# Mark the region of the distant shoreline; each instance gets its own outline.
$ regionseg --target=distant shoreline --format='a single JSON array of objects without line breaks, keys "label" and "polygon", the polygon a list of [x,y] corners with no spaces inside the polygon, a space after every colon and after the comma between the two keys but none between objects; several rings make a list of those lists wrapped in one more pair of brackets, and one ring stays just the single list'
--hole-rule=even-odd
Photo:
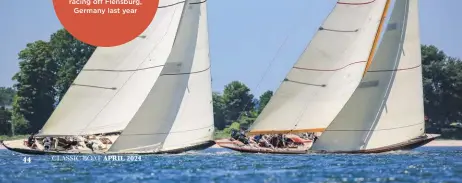
[{"label": "distant shoreline", "polygon": [[[424,147],[462,147],[462,140],[435,140],[425,145]],[[211,147],[212,148],[223,148],[216,144]]]},{"label": "distant shoreline", "polygon": [[[434,140],[423,147],[462,147],[462,140]],[[219,146],[215,144],[210,148],[223,148]],[[0,150],[7,149],[4,146],[0,145]]]},{"label": "distant shoreline", "polygon": [[425,147],[462,147],[462,140],[435,140],[425,145]]}]

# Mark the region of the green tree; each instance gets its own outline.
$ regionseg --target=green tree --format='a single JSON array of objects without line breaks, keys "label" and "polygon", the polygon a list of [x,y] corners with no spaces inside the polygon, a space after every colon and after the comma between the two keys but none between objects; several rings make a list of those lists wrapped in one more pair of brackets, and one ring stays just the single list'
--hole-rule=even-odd
[{"label": "green tree", "polygon": [[455,133],[447,130],[451,123],[455,121],[461,121],[462,117],[462,61],[459,59],[447,56],[443,51],[432,45],[422,45],[422,55],[423,73],[425,114],[427,115],[428,121],[426,124],[426,130],[430,133],[441,133],[444,138],[456,138],[454,137],[462,138],[462,133]]},{"label": "green tree", "polygon": [[[13,107],[13,111],[11,115],[11,119],[13,123],[13,126],[15,134],[27,134],[31,132],[33,130],[30,130],[31,126],[30,124],[25,118],[23,114],[19,112],[15,112],[14,107]],[[13,106],[19,105],[17,104],[19,96],[15,95],[13,103]]]},{"label": "green tree", "polygon": [[0,106],[0,135],[3,135],[10,134],[11,130],[11,124],[9,123],[11,119],[11,112],[4,107],[5,106]]},{"label": "green tree", "polygon": [[237,121],[243,129],[247,129],[251,126],[258,116],[258,112],[254,110],[247,112],[240,117]]},{"label": "green tree", "polygon": [[238,81],[233,81],[225,86],[223,94],[223,101],[225,104],[225,110],[224,112],[226,124],[228,125],[237,120],[242,115],[240,114],[245,114],[253,110],[255,106],[254,96],[250,93],[250,89],[244,84]]},{"label": "green tree", "polygon": [[258,114],[260,114],[265,107],[266,106],[273,95],[273,91],[267,90],[269,91],[264,92],[259,98]]},{"label": "green tree", "polygon": [[13,96],[14,98],[15,93],[14,89],[9,87],[0,87],[0,107],[3,106],[8,106],[12,105],[13,101]]},{"label": "green tree", "polygon": [[212,96],[213,100],[214,122],[214,126],[219,130],[223,130],[226,126],[224,111],[225,111],[225,107],[226,107],[222,97],[220,93],[216,92],[213,92]]},{"label": "green tree", "polygon": [[66,92],[90,57],[93,53],[96,47],[89,45],[78,40],[74,37],[67,31],[64,29],[62,29],[51,35],[50,44],[52,48],[52,58],[56,63],[58,67],[56,87],[57,93],[57,100],[60,101]]},{"label": "green tree", "polygon": [[[14,86],[17,92],[13,104],[13,116],[17,118],[22,116],[26,121],[14,121],[14,123],[19,123],[28,121],[31,128],[26,131],[29,132],[35,132],[41,128],[44,124],[54,109],[56,91],[54,87],[56,80],[57,65],[53,60],[51,55],[52,53],[52,48],[47,42],[41,41],[35,41],[37,42],[27,44],[27,47],[19,53],[20,67],[20,71],[14,75],[13,80],[18,81]],[[19,126],[25,124],[17,124]]]},{"label": "green tree", "polygon": [[15,92],[13,88],[7,87],[0,87],[0,135],[12,134],[11,133],[11,125],[10,120],[11,122],[11,113],[10,109],[6,108],[11,106],[13,102],[13,98],[15,94]]}]

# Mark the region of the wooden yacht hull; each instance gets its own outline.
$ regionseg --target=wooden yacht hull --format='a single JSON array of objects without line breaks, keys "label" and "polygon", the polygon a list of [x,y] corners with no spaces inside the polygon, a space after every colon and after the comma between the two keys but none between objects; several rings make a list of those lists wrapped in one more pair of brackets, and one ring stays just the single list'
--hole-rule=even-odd
[{"label": "wooden yacht hull", "polygon": [[[164,151],[152,152],[116,152],[94,151],[87,150],[75,151],[51,151],[32,149],[25,146],[21,147],[22,146],[15,145],[18,147],[13,147],[6,142],[0,141],[1,145],[3,145],[6,149],[24,154],[37,155],[77,155],[75,154],[84,155],[112,155],[135,154],[139,155],[160,154],[176,154],[186,152],[186,151],[201,150],[214,146],[215,142],[211,140],[209,141],[201,142],[190,146],[181,148]],[[16,142],[14,141],[8,141],[11,142]],[[16,141],[19,142],[19,140]]]},{"label": "wooden yacht hull", "polygon": [[218,146],[236,151],[248,153],[255,153],[276,154],[306,154],[307,150],[310,146],[311,145],[311,141],[307,141],[304,146],[297,148],[277,148],[271,149],[273,148],[256,147],[248,145],[244,145],[238,141],[225,139],[221,139],[215,141]]},{"label": "wooden yacht hull", "polygon": [[228,140],[228,139],[217,140],[215,143],[222,147],[236,151],[247,153],[259,153],[282,154],[299,154],[322,153],[330,153],[334,154],[337,153],[356,154],[360,153],[364,154],[375,153],[380,153],[392,151],[403,150],[411,150],[422,146],[436,139],[441,135],[433,134],[428,134],[428,136],[420,138],[416,138],[405,142],[393,145],[380,148],[366,150],[352,151],[318,151],[308,150],[310,147],[306,147],[307,150],[301,149],[282,149],[260,148],[240,145],[238,142]]}]

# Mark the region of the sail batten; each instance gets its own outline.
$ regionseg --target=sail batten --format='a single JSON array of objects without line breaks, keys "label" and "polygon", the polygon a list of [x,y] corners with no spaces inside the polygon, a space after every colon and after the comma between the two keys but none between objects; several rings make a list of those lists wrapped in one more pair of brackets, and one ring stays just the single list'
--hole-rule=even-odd
[{"label": "sail batten", "polygon": [[409,141],[423,135],[425,131],[424,121],[423,98],[422,72],[420,67],[421,59],[418,16],[418,5],[417,0],[401,0],[396,2],[385,33],[369,70],[363,78],[362,83],[376,83],[372,85],[366,85],[366,87],[358,87],[353,95],[339,114],[313,146],[311,150],[340,151],[357,151],[386,148]]},{"label": "sail batten", "polygon": [[295,64],[262,112],[250,128],[250,133],[254,134],[258,132],[276,132],[313,131],[311,129],[322,129],[326,128],[343,106],[359,84],[374,41],[387,0],[344,0],[338,2]]}]

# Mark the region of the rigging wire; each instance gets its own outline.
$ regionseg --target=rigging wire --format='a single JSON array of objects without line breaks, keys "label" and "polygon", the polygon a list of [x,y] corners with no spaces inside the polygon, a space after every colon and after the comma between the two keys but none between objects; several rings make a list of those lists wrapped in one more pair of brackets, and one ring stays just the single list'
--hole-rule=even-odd
[{"label": "rigging wire", "polygon": [[[280,46],[278,48],[275,54],[270,61],[260,79],[257,83],[255,90],[258,90],[261,84],[268,73],[270,71],[273,64],[276,60],[282,50],[282,49],[286,44],[291,34],[287,34],[284,39]],[[244,111],[247,107],[253,100],[254,99],[251,99],[247,101],[247,102],[244,106],[237,119],[238,120],[242,117],[244,113],[243,113]],[[296,22],[295,24],[290,27],[288,32],[294,31],[298,29],[299,24]]]}]

